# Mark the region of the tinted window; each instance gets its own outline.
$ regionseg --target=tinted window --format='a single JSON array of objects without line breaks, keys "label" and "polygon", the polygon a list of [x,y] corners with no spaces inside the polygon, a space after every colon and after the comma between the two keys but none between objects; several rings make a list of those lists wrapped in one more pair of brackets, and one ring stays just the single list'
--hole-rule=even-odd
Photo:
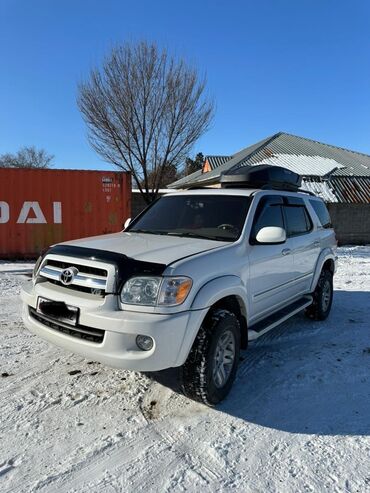
[{"label": "tinted window", "polygon": [[324,202],[320,200],[310,200],[310,204],[311,204],[320,221],[321,225],[325,228],[330,228],[332,227],[331,220],[329,213]]},{"label": "tinted window", "polygon": [[306,210],[304,206],[285,206],[284,208],[287,225],[287,236],[294,236],[302,234],[309,232],[312,228],[312,223]]},{"label": "tinted window", "polygon": [[234,241],[240,236],[246,217],[250,202],[249,197],[244,196],[220,195],[174,195],[162,197],[133,222],[125,231],[132,232],[139,232],[151,234],[156,234],[194,237],[225,241]]},{"label": "tinted window", "polygon": [[252,229],[252,233],[251,237],[254,239],[259,231],[264,227],[273,226],[284,228],[284,224],[282,210],[282,199],[277,196],[268,196],[262,198],[258,204],[253,225]]}]

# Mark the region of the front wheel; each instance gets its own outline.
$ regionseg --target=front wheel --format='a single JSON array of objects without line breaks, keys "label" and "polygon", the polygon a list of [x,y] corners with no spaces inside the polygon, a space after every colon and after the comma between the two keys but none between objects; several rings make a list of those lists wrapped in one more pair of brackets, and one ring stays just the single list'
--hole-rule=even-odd
[{"label": "front wheel", "polygon": [[313,293],[313,303],[306,309],[305,313],[307,317],[317,321],[325,320],[328,316],[330,312],[332,304],[333,296],[333,276],[331,272],[327,270],[321,272],[315,291]]},{"label": "front wheel", "polygon": [[200,329],[187,359],[182,368],[182,389],[185,395],[193,399],[212,406],[224,399],[229,392],[235,378],[239,359],[241,338],[239,321],[233,312],[223,309],[216,309],[207,318]]}]

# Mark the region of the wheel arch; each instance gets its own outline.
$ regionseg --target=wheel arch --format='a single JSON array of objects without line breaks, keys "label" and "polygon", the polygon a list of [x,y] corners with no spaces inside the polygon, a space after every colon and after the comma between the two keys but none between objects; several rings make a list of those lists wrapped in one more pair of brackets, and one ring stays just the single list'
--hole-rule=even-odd
[{"label": "wheel arch", "polygon": [[322,270],[329,270],[333,276],[335,272],[335,261],[336,259],[334,253],[329,249],[324,249],[321,253],[317,261],[312,281],[311,288],[311,293],[315,290]]},{"label": "wheel arch", "polygon": [[197,293],[192,304],[192,309],[200,309],[205,307],[209,308],[202,322],[206,319],[213,310],[223,308],[232,311],[237,317],[239,321],[241,329],[241,338],[242,348],[246,348],[248,343],[247,324],[247,318],[248,308],[246,303],[247,295],[245,288],[239,277],[227,275],[214,279],[205,284]]},{"label": "wheel arch", "polygon": [[239,296],[235,295],[229,295],[220,299],[210,307],[208,312],[205,318],[211,314],[215,310],[219,309],[223,309],[228,310],[235,314],[238,319],[240,325],[241,333],[241,345],[242,349],[246,349],[248,345],[247,315],[245,306],[243,300]]},{"label": "wheel arch", "polygon": [[333,259],[330,258],[324,261],[321,271],[326,270],[327,270],[333,275],[335,271],[335,264]]}]

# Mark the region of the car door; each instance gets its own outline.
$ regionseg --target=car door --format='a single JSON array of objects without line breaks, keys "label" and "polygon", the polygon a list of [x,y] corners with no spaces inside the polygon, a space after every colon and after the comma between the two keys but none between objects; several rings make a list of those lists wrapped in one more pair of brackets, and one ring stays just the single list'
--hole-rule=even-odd
[{"label": "car door", "polygon": [[320,250],[320,242],[317,230],[302,198],[292,196],[290,197],[285,197],[285,202],[283,208],[288,238],[292,241],[294,269],[294,288],[297,296],[309,292],[317,260]]},{"label": "car door", "polygon": [[249,291],[251,296],[250,311],[250,321],[254,322],[269,315],[287,303],[294,293],[291,287],[291,283],[294,277],[293,254],[293,238],[288,238],[284,244],[258,244],[255,238],[259,230],[268,226],[277,226],[285,229],[283,213],[283,197],[277,195],[266,195],[261,198],[257,206],[254,217],[249,240],[250,245],[249,256],[250,273],[249,282]]}]

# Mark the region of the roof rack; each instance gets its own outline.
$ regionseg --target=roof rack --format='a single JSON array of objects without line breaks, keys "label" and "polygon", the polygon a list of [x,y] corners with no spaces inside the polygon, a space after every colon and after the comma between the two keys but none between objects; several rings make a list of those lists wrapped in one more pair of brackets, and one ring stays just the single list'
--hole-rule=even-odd
[{"label": "roof rack", "polygon": [[316,197],[318,195],[314,195],[316,194],[312,192],[304,189],[298,189],[298,192],[300,192],[308,194],[308,195]]},{"label": "roof rack", "polygon": [[[259,188],[262,190],[283,190],[279,187],[276,187],[268,185],[264,185]],[[295,191],[301,193],[305,193],[311,196],[315,196],[316,197],[315,193],[312,192],[304,189],[299,188]],[[286,190],[285,188],[284,190]]]},{"label": "roof rack", "polygon": [[198,185],[198,186],[196,185],[192,185],[194,186],[190,186],[185,189],[190,190],[206,189],[210,189],[210,187]]},{"label": "roof rack", "polygon": [[223,173],[220,180],[222,188],[251,188],[281,190],[298,192],[302,180],[301,176],[285,168],[277,166],[262,164],[237,170],[237,173]]}]

